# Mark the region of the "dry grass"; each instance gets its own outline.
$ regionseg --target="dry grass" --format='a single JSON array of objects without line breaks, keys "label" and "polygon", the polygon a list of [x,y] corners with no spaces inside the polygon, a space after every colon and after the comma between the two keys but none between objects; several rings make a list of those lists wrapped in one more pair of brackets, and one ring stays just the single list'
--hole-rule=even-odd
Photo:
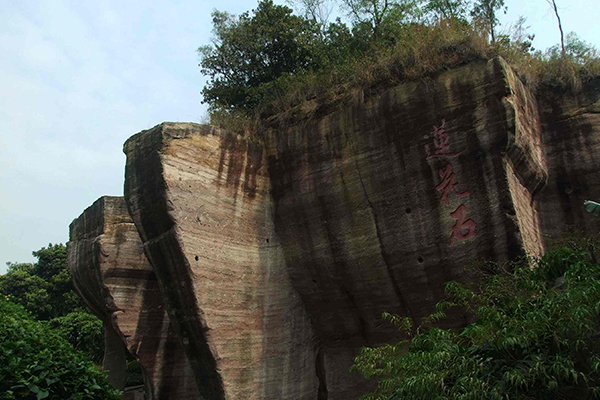
[{"label": "dry grass", "polygon": [[301,114],[305,117],[366,93],[373,93],[403,82],[430,76],[478,60],[486,60],[498,56],[503,57],[535,94],[546,91],[578,91],[586,81],[600,76],[600,58],[593,48],[585,60],[568,57],[564,58],[555,51],[545,53],[524,51],[520,41],[500,40],[493,44],[488,42],[486,33],[475,31],[471,25],[454,24],[443,21],[435,26],[412,25],[399,32],[400,39],[393,48],[377,49],[361,59],[354,60],[326,71],[310,72],[280,78],[272,84],[273,94],[251,113],[212,112],[210,116],[211,123],[238,132],[256,133],[265,121],[281,113]]}]

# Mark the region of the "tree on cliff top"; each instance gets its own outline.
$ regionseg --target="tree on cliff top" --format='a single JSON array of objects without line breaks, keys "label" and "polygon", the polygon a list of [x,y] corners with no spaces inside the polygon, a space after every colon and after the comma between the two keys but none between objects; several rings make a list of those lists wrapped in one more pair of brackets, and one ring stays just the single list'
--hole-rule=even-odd
[{"label": "tree on cliff top", "polygon": [[[326,103],[331,100],[337,101],[353,91],[376,91],[403,81],[421,78],[477,60],[502,56],[534,91],[552,91],[578,90],[583,82],[600,75],[600,59],[590,46],[570,46],[566,36],[564,62],[557,63],[553,48],[545,52],[535,51],[532,46],[533,35],[524,34],[522,19],[516,26],[523,32],[516,41],[511,35],[497,35],[498,12],[506,9],[504,0],[341,0],[337,2],[349,15],[351,23],[347,25],[340,20],[326,24],[326,0],[289,0],[301,7],[301,15],[294,15],[290,8],[273,4],[272,0],[261,0],[257,8],[238,17],[217,10],[213,14],[214,43],[198,49],[201,71],[210,78],[202,91],[203,102],[209,104],[210,123],[233,130],[254,130],[258,115],[271,115],[288,110],[302,102],[310,100]],[[584,57],[570,57],[571,49]]]},{"label": "tree on cliff top", "polygon": [[214,108],[237,109],[250,109],[261,101],[263,96],[260,87],[274,82],[284,74],[293,74],[313,68],[318,68],[318,60],[312,51],[319,31],[316,23],[301,17],[293,15],[290,8],[273,4],[272,0],[262,0],[251,15],[247,12],[237,17],[225,12],[213,11],[213,21],[214,45],[197,48],[201,58],[201,72],[209,77],[209,81],[202,91],[204,100]]},{"label": "tree on cliff top", "polygon": [[288,88],[286,78],[324,71],[330,71],[336,66],[349,64],[375,46],[390,46],[399,35],[394,29],[412,20],[418,11],[417,0],[368,0],[344,0],[354,22],[351,29],[338,19],[326,25],[316,9],[311,11],[310,7],[318,8],[322,2],[304,1],[305,16],[294,15],[291,8],[273,4],[272,0],[262,0],[251,13],[246,12],[237,17],[226,12],[214,11],[212,15],[214,39],[213,44],[199,47],[201,72],[210,78],[202,91],[203,102],[208,103],[212,110],[239,111],[249,111],[265,101],[279,100]]},{"label": "tree on cliff top", "polygon": [[422,13],[419,6],[420,0],[342,0],[343,5],[349,13],[354,22],[354,26],[359,29],[366,27],[369,31],[369,35],[374,43],[378,43],[387,36],[391,37],[395,36],[393,32],[395,28],[409,22],[419,22]]},{"label": "tree on cliff top", "polygon": [[487,30],[490,35],[492,43],[496,41],[495,29],[499,22],[497,15],[497,11],[500,10],[506,12],[506,8],[504,0],[477,0],[475,3],[471,13],[475,21],[476,22],[480,22]]},{"label": "tree on cliff top", "polygon": [[[450,282],[446,288],[453,301],[438,304],[438,310],[428,318],[420,328],[414,330],[411,320],[389,315],[385,316],[408,334],[408,339],[395,345],[386,345],[376,348],[364,348],[355,361],[354,369],[369,378],[379,379],[378,390],[362,399],[482,399],[587,399],[600,398],[600,346],[597,339],[600,335],[600,265],[588,259],[587,244],[579,248],[560,248],[537,260],[513,264],[507,269],[492,265],[491,275],[479,285],[469,288]],[[422,328],[444,317],[445,308],[453,305],[462,307],[475,318],[476,322],[458,331],[433,327],[428,330]]]},{"label": "tree on cliff top", "polygon": [[432,13],[440,20],[450,20],[454,19],[463,21],[467,21],[471,5],[469,0],[429,0],[424,8],[425,12]]},{"label": "tree on cliff top", "polygon": [[200,46],[197,51],[200,57],[201,72],[209,78],[202,91],[203,102],[209,104],[211,115],[243,113],[254,111],[258,105],[271,105],[278,102],[283,105],[286,94],[304,86],[304,82],[316,83],[320,76],[330,76],[339,81],[350,80],[356,66],[367,65],[372,61],[385,54],[401,43],[407,46],[418,45],[415,41],[417,30],[426,35],[428,21],[434,21],[434,15],[446,21],[460,21],[465,27],[469,8],[467,0],[343,0],[339,2],[352,21],[349,27],[339,19],[329,24],[326,20],[327,11],[324,0],[296,0],[302,9],[303,15],[294,15],[291,8],[274,4],[272,0],[260,0],[256,9],[237,16],[216,10],[212,13],[214,38],[212,45]]}]

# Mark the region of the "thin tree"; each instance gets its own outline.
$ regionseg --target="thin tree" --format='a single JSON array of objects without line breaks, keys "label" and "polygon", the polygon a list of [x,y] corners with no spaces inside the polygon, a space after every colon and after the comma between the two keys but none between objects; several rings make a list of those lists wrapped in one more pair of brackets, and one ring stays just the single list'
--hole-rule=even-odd
[{"label": "thin tree", "polygon": [[555,0],[546,0],[551,7],[552,7],[558,22],[559,29],[560,33],[561,47],[561,53],[563,58],[566,58],[566,54],[564,40],[564,35],[561,20],[558,11],[557,5]]},{"label": "thin tree", "polygon": [[387,0],[342,0],[342,2],[346,8],[350,11],[350,14],[355,21],[359,23],[366,23],[372,26],[373,37],[377,39],[379,35],[380,27],[389,9],[391,1]]},{"label": "thin tree", "polygon": [[322,31],[327,25],[332,11],[332,6],[327,4],[330,0],[287,0],[285,1],[293,7],[295,6],[300,9],[303,14],[305,18],[313,21],[320,26]]},{"label": "thin tree", "polygon": [[491,38],[491,42],[494,43],[495,41],[495,28],[499,23],[498,19],[496,15],[496,11],[500,9],[506,14],[505,0],[477,0],[471,13],[474,18],[481,19],[488,27]]}]

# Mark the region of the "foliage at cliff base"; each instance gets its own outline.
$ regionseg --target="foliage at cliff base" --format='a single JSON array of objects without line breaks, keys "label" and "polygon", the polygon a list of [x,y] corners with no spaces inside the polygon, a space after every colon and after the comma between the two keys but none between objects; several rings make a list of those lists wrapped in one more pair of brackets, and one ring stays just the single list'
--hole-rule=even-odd
[{"label": "foliage at cliff base", "polygon": [[63,338],[58,335],[45,323],[33,320],[28,312],[21,307],[9,301],[4,295],[0,301],[0,399],[17,399],[21,400],[52,399],[78,400],[83,399],[120,399],[120,392],[116,390],[106,381],[105,376],[97,367]]},{"label": "foliage at cliff base", "polygon": [[[367,378],[379,380],[377,391],[363,397],[363,400],[386,399],[600,399],[600,272],[600,266],[590,252],[575,248],[560,248],[539,259],[524,260],[504,266],[486,264],[487,277],[478,284],[467,287],[454,282],[448,283],[446,288],[451,300],[439,303],[437,311],[416,328],[410,319],[387,314],[384,316],[406,333],[409,338],[397,344],[390,344],[375,348],[364,348],[352,367]],[[461,307],[475,322],[460,330],[442,329],[431,326],[444,317],[448,307]]]}]

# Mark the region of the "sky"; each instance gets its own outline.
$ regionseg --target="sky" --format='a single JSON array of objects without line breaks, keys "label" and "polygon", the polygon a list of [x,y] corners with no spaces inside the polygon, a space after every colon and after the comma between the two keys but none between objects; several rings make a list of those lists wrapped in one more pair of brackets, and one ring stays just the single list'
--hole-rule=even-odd
[{"label": "sky", "polygon": [[[207,110],[199,93],[206,81],[199,71],[197,48],[211,42],[211,10],[216,9],[236,14],[255,8],[257,0],[152,1],[142,0],[89,2],[72,0],[0,0],[0,116],[0,275],[6,271],[6,262],[34,262],[31,252],[51,243],[67,243],[69,224],[98,198],[104,195],[122,196],[125,159],[121,146],[129,136],[165,121],[204,122]],[[534,46],[541,50],[559,42],[559,34],[553,13],[545,0],[505,0],[509,12],[501,17],[502,29],[517,21],[520,15],[527,17],[527,24],[535,35]],[[584,40],[600,49],[600,9],[594,0],[557,0],[565,32],[574,31]]]}]

